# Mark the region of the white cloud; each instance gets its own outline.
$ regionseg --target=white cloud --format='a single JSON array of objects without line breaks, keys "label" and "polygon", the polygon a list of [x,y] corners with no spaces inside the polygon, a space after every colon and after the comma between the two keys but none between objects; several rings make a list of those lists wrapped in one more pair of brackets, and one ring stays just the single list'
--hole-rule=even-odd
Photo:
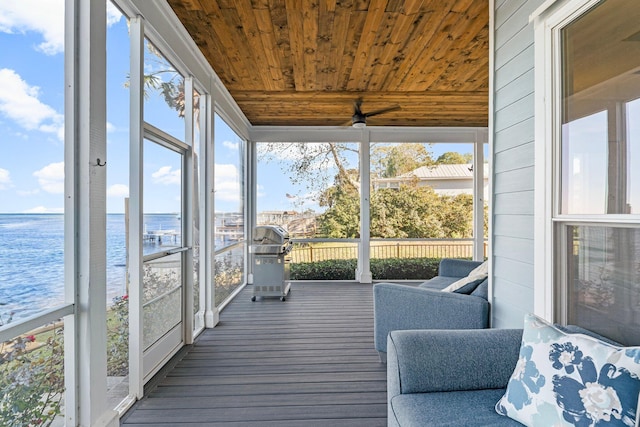
[{"label": "white cloud", "polygon": [[0,190],[3,190],[8,188],[13,185],[12,184],[10,173],[7,169],[0,168]]},{"label": "white cloud", "polygon": [[45,1],[37,0],[20,0],[16,1],[0,1],[0,32],[9,33],[19,33],[36,32],[42,35],[43,41],[37,47],[38,50],[48,55],[53,55],[63,52],[64,46],[64,0],[49,0]]},{"label": "white cloud", "polygon": [[39,100],[40,90],[37,86],[31,86],[26,82],[12,69],[0,69],[0,113],[14,121],[27,130],[33,130],[37,129],[43,132],[50,133],[55,133],[61,141],[64,136],[64,116],[60,114],[52,107],[43,103]]},{"label": "white cloud", "polygon": [[57,163],[52,163],[33,173],[33,175],[37,178],[42,190],[49,193],[56,194],[64,193],[64,162]]},{"label": "white cloud", "polygon": [[181,169],[172,170],[172,166],[163,166],[151,175],[154,183],[167,185],[176,184],[180,184],[181,180]]},{"label": "white cloud", "polygon": [[43,206],[38,206],[33,208],[23,211],[23,213],[64,213],[64,208],[47,208]]},{"label": "white cloud", "polygon": [[238,171],[235,165],[231,164],[215,164],[215,176],[214,180],[215,196],[217,200],[226,201],[239,202],[241,197],[239,177]]},{"label": "white cloud", "polygon": [[226,140],[224,141],[223,142],[223,146],[231,150],[238,150],[239,146],[239,142],[234,142]]},{"label": "white cloud", "polygon": [[107,190],[107,196],[110,197],[128,197],[129,195],[129,188],[127,185],[123,184],[114,184],[110,186],[109,186]]},{"label": "white cloud", "polygon": [[119,22],[123,15],[122,14],[118,8],[111,3],[111,1],[107,1],[106,4],[107,23],[107,27],[110,27],[118,22]]},{"label": "white cloud", "polygon": [[[0,1],[0,32],[11,34],[33,32],[40,34],[44,40],[35,48],[49,56],[64,52],[64,22],[65,0],[18,0],[8,1]],[[111,27],[122,19],[122,13],[108,0],[106,6],[106,26]]]},{"label": "white cloud", "polygon": [[116,131],[116,126],[109,122],[106,122],[106,129],[107,133],[111,133]]}]

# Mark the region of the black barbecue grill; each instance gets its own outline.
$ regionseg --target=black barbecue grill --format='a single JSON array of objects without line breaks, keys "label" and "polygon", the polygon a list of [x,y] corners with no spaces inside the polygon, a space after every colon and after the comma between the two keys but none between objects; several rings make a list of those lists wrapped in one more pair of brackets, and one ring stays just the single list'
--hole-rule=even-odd
[{"label": "black barbecue grill", "polygon": [[293,246],[289,239],[289,233],[280,226],[267,225],[255,227],[253,233],[253,242],[250,248],[253,270],[253,291],[252,302],[258,297],[266,297],[271,296],[280,297],[281,301],[285,301],[290,289],[289,259],[287,257]]}]

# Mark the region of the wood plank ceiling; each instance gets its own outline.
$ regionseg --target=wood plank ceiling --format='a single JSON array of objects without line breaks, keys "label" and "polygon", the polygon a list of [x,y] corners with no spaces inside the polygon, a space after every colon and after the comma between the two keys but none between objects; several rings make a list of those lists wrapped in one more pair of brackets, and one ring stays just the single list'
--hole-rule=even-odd
[{"label": "wood plank ceiling", "polygon": [[363,113],[398,105],[400,109],[368,118],[367,124],[379,126],[488,126],[488,0],[167,0],[170,5],[242,110],[253,125],[328,125],[350,125],[354,101],[361,97]]}]

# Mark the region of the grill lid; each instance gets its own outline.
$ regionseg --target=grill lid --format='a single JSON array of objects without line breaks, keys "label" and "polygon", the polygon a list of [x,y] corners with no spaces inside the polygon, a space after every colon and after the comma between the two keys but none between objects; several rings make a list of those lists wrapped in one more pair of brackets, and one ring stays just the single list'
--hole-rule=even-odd
[{"label": "grill lid", "polygon": [[289,233],[280,226],[266,225],[264,226],[258,226],[254,228],[253,237],[253,243],[250,248],[250,251],[255,254],[270,255],[281,254],[285,254],[291,251],[293,245],[289,240]]},{"label": "grill lid", "polygon": [[289,234],[286,230],[279,226],[269,225],[263,226],[258,226],[254,228],[253,239],[254,245],[281,245],[287,243],[289,240]]}]

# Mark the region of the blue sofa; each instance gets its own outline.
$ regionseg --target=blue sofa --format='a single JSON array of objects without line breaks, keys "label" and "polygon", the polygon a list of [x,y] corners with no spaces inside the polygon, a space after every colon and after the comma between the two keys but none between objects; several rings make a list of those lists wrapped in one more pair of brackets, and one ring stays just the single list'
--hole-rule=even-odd
[{"label": "blue sofa", "polygon": [[456,292],[444,292],[440,291],[450,284],[466,276],[482,262],[456,259],[442,259],[437,276],[417,286],[386,283],[380,283],[373,286],[374,302],[374,334],[375,348],[380,354],[381,360],[384,361],[387,348],[387,337],[390,331],[413,329],[475,329],[488,328],[489,322],[488,281],[484,280],[467,289],[461,289]]},{"label": "blue sofa", "polygon": [[[498,414],[494,407],[504,394],[508,383],[518,361],[523,329],[477,329],[473,330],[404,330],[391,332],[388,338],[387,371],[388,427],[396,427],[511,426],[523,426],[518,422]],[[620,344],[576,325],[555,326],[567,333],[585,334],[614,345]]]},{"label": "blue sofa", "polygon": [[388,427],[477,426],[523,426],[516,421],[497,414],[494,408],[504,393],[509,379],[518,360],[522,337],[522,330],[493,329],[475,330],[414,330],[392,331],[388,338],[387,371]]}]

